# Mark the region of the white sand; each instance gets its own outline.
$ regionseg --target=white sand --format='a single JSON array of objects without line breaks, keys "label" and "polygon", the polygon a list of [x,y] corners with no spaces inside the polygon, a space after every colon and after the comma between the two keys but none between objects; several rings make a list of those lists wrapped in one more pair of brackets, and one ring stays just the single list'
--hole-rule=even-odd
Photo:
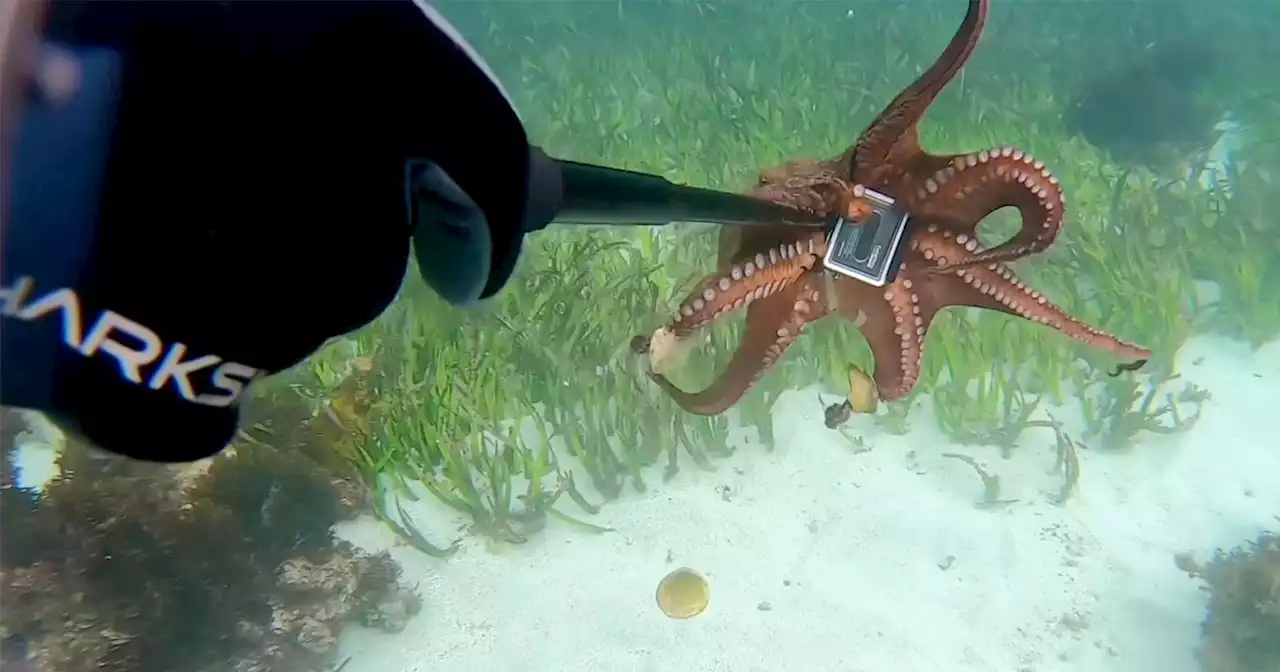
[{"label": "white sand", "polygon": [[[1031,430],[1008,461],[995,448],[952,446],[938,431],[926,408],[916,410],[908,436],[880,434],[868,418],[854,418],[853,429],[865,432],[872,451],[856,455],[847,441],[824,427],[813,391],[783,396],[775,412],[779,445],[772,454],[747,445],[712,474],[686,467],[675,481],[607,505],[593,520],[619,532],[595,537],[555,523],[528,544],[495,553],[473,538],[451,560],[432,559],[402,546],[392,548],[410,580],[420,580],[426,610],[399,636],[354,629],[344,636],[345,672],[464,670],[518,672],[751,671],[864,672],[1057,670],[1193,672],[1206,595],[1173,564],[1173,554],[1190,551],[1204,559],[1215,547],[1233,547],[1276,524],[1280,503],[1280,345],[1258,351],[1221,339],[1199,339],[1182,351],[1183,377],[1214,394],[1195,430],[1174,436],[1148,436],[1126,453],[1082,452],[1080,489],[1063,508],[1049,502],[1058,487],[1051,430]],[[713,597],[706,613],[687,621],[668,620],[654,604],[654,589],[665,573],[684,564],[709,575]],[[1002,509],[979,509],[982,486],[970,467],[939,455],[951,451],[970,454],[1002,478],[1005,496],[1019,501]],[[413,504],[414,516],[440,540],[456,535],[457,519],[432,502]],[[342,535],[375,550],[393,546],[394,536],[374,522],[360,521],[343,528]],[[1058,408],[1054,413],[1079,438],[1079,412]]]}]

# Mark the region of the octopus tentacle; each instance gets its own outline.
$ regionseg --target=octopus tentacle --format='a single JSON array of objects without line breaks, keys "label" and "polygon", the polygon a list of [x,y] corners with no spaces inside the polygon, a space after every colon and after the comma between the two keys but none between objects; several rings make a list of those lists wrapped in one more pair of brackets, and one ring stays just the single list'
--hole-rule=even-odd
[{"label": "octopus tentacle", "polygon": [[1055,240],[1063,223],[1064,197],[1059,183],[1042,162],[1015,148],[1004,147],[952,157],[946,165],[914,185],[915,191],[912,195],[918,215],[946,218],[952,231],[973,233],[979,222],[993,211],[1006,206],[1016,207],[1021,214],[1022,226],[1016,234],[1001,244],[966,258],[932,268],[930,272],[947,272],[962,267],[1009,261],[1046,250]]},{"label": "octopus tentacle", "polygon": [[967,11],[961,25],[941,55],[934,64],[890,102],[861,134],[857,143],[849,153],[850,172],[857,181],[875,185],[875,181],[867,182],[858,168],[881,166],[900,142],[908,142],[911,146],[898,149],[910,151],[919,149],[915,126],[934,99],[966,62],[974,49],[984,26],[987,14],[987,0],[969,0]]},{"label": "octopus tentacle", "polygon": [[[934,310],[943,305],[965,305],[999,311],[1045,325],[1089,346],[1126,359],[1144,360],[1152,356],[1149,349],[1120,339],[1071,317],[1041,294],[1020,281],[1008,266],[996,262],[988,265],[963,267],[949,272],[963,280],[965,287],[957,287],[955,282],[948,282],[944,290],[937,281],[941,275],[928,275],[927,307]],[[927,259],[965,259],[965,255],[979,250],[975,241],[960,234],[953,236],[950,231],[929,227],[930,234],[911,243]]]},{"label": "octopus tentacle", "polygon": [[727,268],[703,280],[676,311],[668,328],[679,338],[684,338],[694,330],[736,309],[768,297],[794,282],[803,274],[809,271],[826,250],[825,240],[821,234],[812,234],[806,238],[790,242],[784,242],[736,263],[729,264]]},{"label": "octopus tentacle", "polygon": [[860,328],[869,341],[874,359],[874,379],[882,401],[893,401],[906,396],[918,381],[923,353],[923,340],[935,312],[923,307],[915,282],[901,274],[893,283],[881,288],[875,288],[855,280],[841,279],[836,282],[837,303],[841,314]]},{"label": "octopus tentacle", "polygon": [[739,346],[728,366],[710,386],[700,392],[692,393],[682,390],[661,374],[650,372],[650,377],[686,412],[703,415],[719,414],[734,405],[766,371],[770,369],[795,339],[804,325],[825,315],[826,310],[819,283],[814,279],[820,274],[812,273],[777,292],[755,302],[748,312],[746,330]]}]

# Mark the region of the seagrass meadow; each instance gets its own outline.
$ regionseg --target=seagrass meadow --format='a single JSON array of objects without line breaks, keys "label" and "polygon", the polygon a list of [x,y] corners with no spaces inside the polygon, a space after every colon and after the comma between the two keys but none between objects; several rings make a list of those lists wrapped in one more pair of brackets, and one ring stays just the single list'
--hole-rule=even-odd
[{"label": "seagrass meadow", "polygon": [[[1267,74],[1266,34],[1280,19],[1276,4],[1095,3],[995,1],[986,36],[969,64],[934,104],[921,126],[922,146],[939,153],[1014,144],[1044,161],[1062,182],[1069,210],[1063,234],[1049,252],[1015,264],[1020,277],[1087,323],[1150,346],[1154,356],[1142,371],[1111,376],[1115,363],[1039,326],[988,311],[950,310],[929,331],[922,377],[911,396],[881,412],[876,421],[896,433],[917,422],[936,422],[954,441],[1003,445],[1010,451],[1037,407],[1082,398],[1087,440],[1105,449],[1131,450],[1148,434],[1177,432],[1194,423],[1207,393],[1179,380],[1173,356],[1193,335],[1217,332],[1259,347],[1280,333],[1280,275],[1272,261],[1280,256],[1279,194],[1271,181],[1280,165],[1280,82]],[[505,542],[522,543],[551,517],[597,532],[590,516],[560,512],[566,499],[588,513],[627,492],[659,487],[647,467],[714,469],[725,449],[731,418],[683,414],[648,382],[626,342],[660,322],[714,265],[715,231],[704,228],[553,228],[531,236],[516,279],[500,297],[474,310],[451,310],[410,279],[395,307],[375,324],[320,354],[307,368],[274,381],[322,404],[354,431],[345,455],[379,488],[416,498],[404,482],[415,481],[474,521],[471,532]],[[748,187],[760,169],[799,156],[824,157],[846,147],[880,108],[937,56],[965,10],[962,1],[906,2],[470,2],[439,5],[488,60],[521,109],[534,142],[558,156],[662,174],[676,182],[734,190]],[[1141,58],[1151,44],[1175,40],[1205,45],[1215,74],[1184,94],[1217,110],[1210,124],[1181,144],[1178,161],[1158,166],[1126,166],[1063,126],[1064,113],[1102,70]],[[729,415],[771,444],[771,405],[782,391],[818,384],[838,392],[851,362],[869,368],[868,351],[855,327],[829,319],[811,329]],[[677,376],[686,389],[707,384],[739,338],[732,328],[712,329]],[[1228,116],[1238,128],[1230,155],[1209,158],[1219,136],[1212,123]],[[1016,226],[1016,215],[1001,211],[984,223],[983,238],[998,241]],[[431,553],[447,555],[450,542],[414,536]],[[912,413],[924,395],[936,399],[932,417]],[[1156,120],[1167,108],[1114,112]]]}]

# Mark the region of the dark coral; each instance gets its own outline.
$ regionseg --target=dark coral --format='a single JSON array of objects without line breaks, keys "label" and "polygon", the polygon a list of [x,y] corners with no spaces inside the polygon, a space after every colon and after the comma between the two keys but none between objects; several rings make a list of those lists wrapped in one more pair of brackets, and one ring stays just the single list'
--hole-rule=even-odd
[{"label": "dark coral", "polygon": [[1228,552],[1219,551],[1209,563],[1201,566],[1181,556],[1178,566],[1206,582],[1210,596],[1208,615],[1203,626],[1203,638],[1200,656],[1205,672],[1247,672],[1280,671],[1280,535],[1265,532],[1256,540]]},{"label": "dark coral", "polygon": [[257,419],[231,450],[203,464],[178,467],[134,462],[104,455],[74,442],[67,443],[59,458],[60,474],[40,493],[16,485],[12,457],[15,435],[25,422],[16,412],[0,410],[0,590],[4,591],[0,635],[7,641],[21,640],[41,672],[113,672],[298,671],[319,669],[329,662],[342,626],[351,621],[396,631],[417,608],[417,597],[399,583],[399,568],[386,553],[371,556],[332,536],[333,523],[357,515],[364,503],[352,481],[313,459],[323,448],[308,444],[309,417],[295,409],[258,408],[248,414]]}]

